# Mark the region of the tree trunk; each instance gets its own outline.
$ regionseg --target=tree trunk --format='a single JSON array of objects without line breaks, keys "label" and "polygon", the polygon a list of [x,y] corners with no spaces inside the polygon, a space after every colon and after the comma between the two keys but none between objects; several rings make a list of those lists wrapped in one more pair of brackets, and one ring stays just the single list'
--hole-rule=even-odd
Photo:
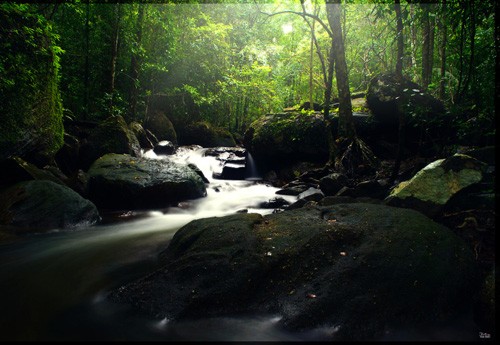
[{"label": "tree trunk", "polygon": [[[395,10],[397,26],[397,30],[396,34],[397,40],[397,48],[396,71],[396,75],[397,81],[401,86],[403,79],[403,63],[402,65],[403,57],[404,44],[403,35],[403,25],[402,20],[400,0],[395,0],[394,8]],[[399,173],[400,166],[402,158],[402,153],[404,142],[405,117],[404,114],[403,109],[399,109],[398,143],[396,158],[390,180],[393,182],[395,181]]]},{"label": "tree trunk", "polygon": [[313,21],[311,27],[311,32],[310,49],[309,70],[309,99],[310,105],[309,109],[314,109],[313,102],[314,102],[313,95],[313,68],[314,61],[313,59],[314,55],[314,51],[315,29],[315,21]]},{"label": "tree trunk", "polygon": [[130,75],[132,82],[130,93],[130,114],[132,119],[136,119],[138,97],[139,89],[139,79],[140,53],[142,37],[142,32],[144,13],[144,3],[139,3],[138,12],[137,22],[136,23],[135,48],[132,53],[131,62]]},{"label": "tree trunk", "polygon": [[431,39],[432,41],[431,32],[431,25],[429,13],[429,4],[421,4],[422,12],[422,25],[423,35],[422,58],[422,82],[421,84],[423,89],[426,90],[431,81],[431,74],[432,70],[431,59]]},{"label": "tree trunk", "polygon": [[443,0],[442,7],[441,15],[441,19],[439,22],[439,29],[441,33],[441,39],[439,51],[441,57],[440,72],[440,79],[438,96],[442,101],[445,97],[445,83],[446,61],[446,53],[447,35],[447,31],[446,10],[447,12],[446,4],[446,0]]},{"label": "tree trunk", "polygon": [[115,12],[115,20],[113,24],[112,48],[111,57],[110,71],[109,80],[109,88],[108,92],[110,95],[109,109],[112,109],[113,105],[113,95],[115,88],[116,67],[116,63],[118,55],[119,35],[120,23],[121,7],[120,3],[116,3],[114,8]]},{"label": "tree trunk", "polygon": [[89,60],[90,38],[89,40],[90,32],[90,0],[87,0],[86,3],[85,28],[84,34],[85,40],[85,55],[84,78],[84,106],[85,108],[83,113],[83,117],[84,121],[88,120],[89,116],[90,83],[90,65]]},{"label": "tree trunk", "polygon": [[327,0],[326,3],[327,14],[332,33],[332,53],[335,64],[335,72],[337,83],[337,87],[339,95],[339,117],[338,136],[352,139],[356,136],[352,113],[352,107],[347,68],[341,24],[341,9],[340,0]]},{"label": "tree trunk", "polygon": [[411,20],[410,29],[411,36],[410,37],[410,46],[411,64],[413,69],[417,69],[416,54],[416,39],[415,18],[415,13],[414,4],[410,2],[410,16]]}]

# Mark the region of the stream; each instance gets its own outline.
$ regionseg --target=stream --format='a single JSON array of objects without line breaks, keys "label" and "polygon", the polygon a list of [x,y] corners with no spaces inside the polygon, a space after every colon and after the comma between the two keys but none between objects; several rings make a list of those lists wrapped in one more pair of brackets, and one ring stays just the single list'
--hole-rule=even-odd
[{"label": "stream", "polygon": [[[206,319],[188,322],[169,323],[165,320],[155,321],[134,313],[125,306],[113,304],[106,299],[108,292],[126,283],[143,276],[157,268],[157,254],[166,247],[169,241],[178,229],[193,219],[227,215],[243,209],[264,214],[271,213],[273,209],[259,209],[258,204],[276,197],[277,188],[265,184],[254,177],[248,180],[215,180],[211,174],[221,170],[221,163],[213,156],[204,156],[205,149],[198,147],[181,148],[172,156],[158,156],[152,151],[145,152],[144,156],[153,159],[170,159],[184,164],[195,163],[209,180],[206,197],[181,203],[183,207],[174,207],[163,210],[140,211],[123,211],[96,226],[76,229],[56,229],[50,232],[24,236],[22,240],[0,246],[0,339],[36,341],[45,340],[168,340],[215,340],[220,341],[321,339],[328,331],[320,329],[306,334],[291,334],[280,329],[276,325],[279,317],[275,315],[252,315]],[[283,196],[290,203],[298,197]]]},{"label": "stream", "polygon": [[[279,326],[280,315],[240,315],[175,322],[156,320],[135,312],[128,306],[110,302],[106,297],[111,290],[144,276],[158,268],[157,258],[160,251],[164,250],[177,230],[192,220],[206,217],[223,216],[243,210],[269,215],[274,210],[258,208],[259,203],[275,198],[277,188],[267,185],[254,175],[246,180],[219,180],[212,177],[213,173],[220,172],[222,165],[214,156],[204,156],[206,149],[195,147],[180,147],[174,156],[158,156],[152,151],[144,152],[144,156],[153,159],[170,159],[183,164],[193,163],[202,171],[208,180],[206,197],[182,202],[179,206],[158,210],[138,211],[102,212],[103,220],[101,224],[87,228],[69,229],[55,229],[47,233],[33,234],[14,242],[0,245],[0,341],[331,341],[332,327],[321,327],[306,332],[290,333]],[[477,335],[471,331],[471,321],[468,316],[456,323],[430,330],[400,330],[384,340],[465,340],[476,339]],[[281,195],[288,202],[294,202],[298,197]]]}]

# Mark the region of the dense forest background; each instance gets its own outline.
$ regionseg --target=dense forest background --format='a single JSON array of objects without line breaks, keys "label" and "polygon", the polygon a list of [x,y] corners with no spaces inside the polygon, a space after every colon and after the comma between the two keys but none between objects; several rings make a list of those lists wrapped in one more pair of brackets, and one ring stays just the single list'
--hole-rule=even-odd
[{"label": "dense forest background", "polygon": [[[111,115],[121,115],[127,121],[147,121],[148,110],[155,101],[168,105],[167,114],[176,127],[201,120],[242,136],[251,122],[269,112],[275,112],[309,101],[324,105],[327,84],[331,41],[325,3],[313,1],[248,2],[212,2],[208,4],[74,1],[70,3],[1,3],[0,59],[0,81],[3,136],[21,136],[17,124],[22,117],[25,123],[38,123],[25,114],[34,112],[34,108],[47,108],[50,115],[43,115],[47,127],[60,133],[48,145],[54,152],[62,143],[61,120],[100,121]],[[403,75],[420,85],[423,90],[444,101],[453,118],[459,140],[491,143],[494,137],[495,61],[495,6],[493,1],[448,1],[436,3],[417,2],[349,1],[342,4],[341,19],[351,94],[365,92],[372,77],[379,73],[402,69]],[[334,103],[339,96],[334,74],[330,99]],[[398,32],[402,34],[402,57],[398,60]],[[39,125],[34,125],[33,132],[42,131]],[[19,146],[26,146],[31,134]],[[39,99],[34,105],[29,99]]]}]

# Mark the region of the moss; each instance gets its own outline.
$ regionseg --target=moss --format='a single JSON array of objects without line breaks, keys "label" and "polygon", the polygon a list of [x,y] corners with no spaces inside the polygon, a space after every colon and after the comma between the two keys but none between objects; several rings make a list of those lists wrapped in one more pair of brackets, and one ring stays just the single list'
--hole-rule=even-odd
[{"label": "moss", "polygon": [[0,158],[5,158],[15,154],[22,156],[32,153],[38,153],[42,155],[51,156],[63,145],[62,105],[58,87],[58,47],[54,45],[55,39],[50,26],[42,16],[29,13],[27,6],[12,4],[1,4],[0,9],[0,21],[2,25],[0,32],[0,51],[2,51],[2,60],[0,64],[0,111],[2,118],[0,125]]}]

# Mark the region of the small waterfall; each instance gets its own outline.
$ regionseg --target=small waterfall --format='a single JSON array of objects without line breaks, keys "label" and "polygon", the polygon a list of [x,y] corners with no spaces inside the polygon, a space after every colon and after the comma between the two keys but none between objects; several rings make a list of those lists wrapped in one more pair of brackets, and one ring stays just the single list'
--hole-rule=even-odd
[{"label": "small waterfall", "polygon": [[262,178],[259,174],[254,160],[250,152],[247,149],[246,154],[246,163],[245,180],[262,180]]}]

